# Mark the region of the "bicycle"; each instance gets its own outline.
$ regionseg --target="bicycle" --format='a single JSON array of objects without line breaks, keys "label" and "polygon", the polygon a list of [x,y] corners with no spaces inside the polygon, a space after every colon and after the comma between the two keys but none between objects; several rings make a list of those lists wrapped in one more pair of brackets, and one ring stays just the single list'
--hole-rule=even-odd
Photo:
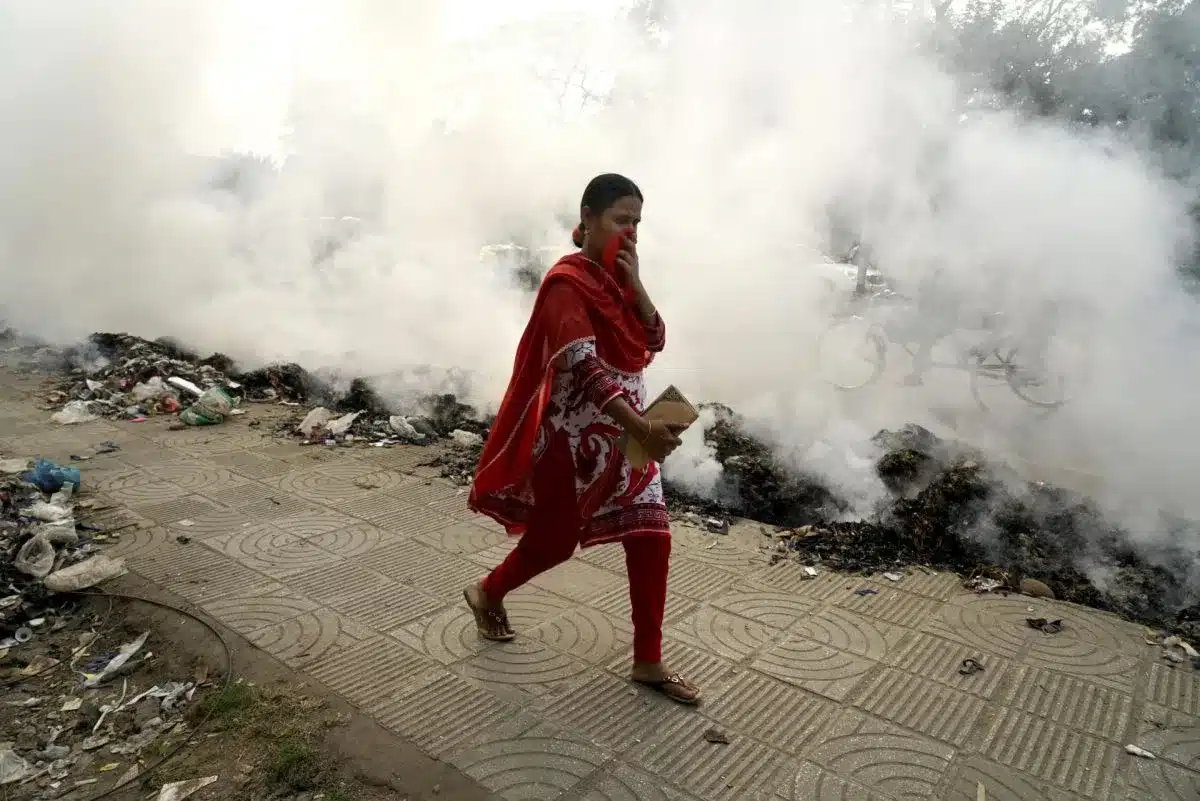
[{"label": "bicycle", "polygon": [[[1065,376],[1048,376],[1045,364],[1046,341],[1025,344],[1023,352],[1021,339],[1002,329],[1007,321],[1003,313],[984,314],[977,329],[959,328],[933,340],[940,341],[972,329],[983,334],[978,344],[960,348],[954,361],[926,361],[927,369],[954,369],[968,372],[971,395],[983,410],[989,407],[981,395],[982,385],[988,380],[1000,381],[1023,402],[1040,409],[1057,409],[1070,401]],[[890,346],[898,346],[915,359],[919,349],[910,348],[913,313],[910,309],[898,319],[871,320],[874,312],[891,305],[901,306],[912,299],[895,292],[883,291],[854,297],[848,306],[835,315],[834,321],[818,339],[818,366],[825,362],[825,346],[835,339],[840,339],[852,349],[865,354],[868,370],[865,379],[848,383],[825,379],[838,390],[848,392],[866,387],[877,381],[885,372]],[[1049,390],[1049,396],[1039,394],[1038,390]]]}]

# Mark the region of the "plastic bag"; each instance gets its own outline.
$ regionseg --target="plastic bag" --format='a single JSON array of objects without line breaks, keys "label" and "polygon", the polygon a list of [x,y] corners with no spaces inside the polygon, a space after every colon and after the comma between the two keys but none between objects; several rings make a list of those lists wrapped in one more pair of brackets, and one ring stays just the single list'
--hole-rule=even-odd
[{"label": "plastic bag", "polygon": [[103,555],[97,555],[88,559],[57,571],[46,576],[43,583],[46,588],[55,592],[73,592],[88,588],[127,573],[124,559],[111,559]]},{"label": "plastic bag", "polygon": [[423,443],[426,439],[426,435],[417,430],[408,419],[402,416],[393,416],[389,418],[389,425],[391,429],[401,441],[409,443]]},{"label": "plastic bag", "polygon": [[22,781],[34,771],[25,759],[10,749],[0,750],[0,785],[6,785]]},{"label": "plastic bag", "polygon": [[345,415],[329,423],[328,428],[329,433],[334,436],[340,436],[348,432],[350,428],[357,419],[364,412],[360,411]]},{"label": "plastic bag", "polygon": [[21,473],[29,470],[30,464],[30,459],[0,459],[0,475],[7,475]]},{"label": "plastic bag", "polygon": [[452,432],[450,436],[453,442],[460,447],[474,447],[482,444],[483,440],[482,436],[465,430],[457,429]]},{"label": "plastic bag", "polygon": [[70,401],[62,410],[52,415],[52,421],[64,425],[83,423],[99,419],[98,415],[94,414],[86,401]]},{"label": "plastic bag", "polygon": [[39,579],[45,578],[52,571],[56,555],[53,546],[46,537],[39,533],[31,537],[18,551],[13,561],[14,567],[21,572]]},{"label": "plastic bag", "polygon": [[151,399],[160,397],[166,394],[170,394],[171,390],[160,376],[155,376],[142,383],[138,383],[131,389],[130,393],[137,402],[141,403]]},{"label": "plastic bag", "polygon": [[79,469],[75,467],[60,467],[50,460],[39,459],[33,470],[23,476],[22,480],[35,486],[44,492],[53,493],[57,492],[66,484],[72,485],[73,489],[78,490],[81,483],[81,474]]},{"label": "plastic bag", "polygon": [[311,437],[320,430],[323,431],[333,419],[333,413],[328,409],[324,407],[316,407],[309,412],[298,426],[297,431],[307,437]]},{"label": "plastic bag", "polygon": [[235,404],[234,398],[221,387],[213,387],[202,394],[197,401],[180,414],[180,421],[187,425],[194,426],[214,425],[221,423],[230,412]]}]

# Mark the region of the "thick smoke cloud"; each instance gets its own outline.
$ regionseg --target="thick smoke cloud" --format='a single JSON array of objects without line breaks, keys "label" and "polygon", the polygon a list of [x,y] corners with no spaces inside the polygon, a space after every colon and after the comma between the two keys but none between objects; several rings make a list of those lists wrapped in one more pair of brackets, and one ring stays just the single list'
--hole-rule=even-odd
[{"label": "thick smoke cloud", "polygon": [[[479,246],[517,236],[535,246],[563,245],[582,185],[594,173],[618,169],[636,178],[648,195],[641,250],[645,278],[669,322],[670,348],[654,369],[652,384],[676,383],[691,397],[721,400],[765,422],[798,459],[816,444],[841,450],[880,427],[915,420],[1025,459],[1049,480],[1084,472],[1133,519],[1160,505],[1196,515],[1198,345],[1194,307],[1176,286],[1174,261],[1189,244],[1183,196],[1141,151],[1106,135],[1022,122],[997,110],[961,115],[961,86],[927,57],[905,25],[840,4],[688,2],[663,48],[614,14],[564,12],[525,19],[465,41],[446,35],[445,20],[458,4],[406,0],[315,3],[148,2],[48,4],[1,0],[0,10],[0,315],[16,328],[67,343],[98,329],[171,336],[251,363],[282,359],[374,376],[422,364],[471,371],[477,401],[499,398],[530,303],[505,273],[479,264]],[[1079,310],[1055,334],[1069,365],[1087,363],[1090,384],[1068,407],[1047,416],[1013,401],[982,414],[966,390],[966,375],[938,370],[919,388],[901,388],[895,374],[854,396],[838,395],[819,378],[813,343],[829,322],[830,300],[807,252],[831,248],[828,220],[834,202],[851,210],[883,269],[910,288],[940,268],[939,282],[985,310],[1005,309],[1019,327],[1038,302],[1053,298]],[[194,155],[260,144],[275,123],[286,126],[280,174],[230,192],[213,188],[213,162]],[[360,235],[313,266],[331,216],[362,216]],[[702,486],[714,476],[698,441],[676,465]],[[565,115],[561,107],[612,88],[611,104]]]}]

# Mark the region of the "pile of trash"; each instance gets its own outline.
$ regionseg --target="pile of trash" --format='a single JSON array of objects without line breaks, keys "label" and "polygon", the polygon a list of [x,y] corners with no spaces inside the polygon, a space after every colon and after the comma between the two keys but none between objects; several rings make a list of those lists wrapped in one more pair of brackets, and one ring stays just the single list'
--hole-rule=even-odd
[{"label": "pile of trash", "polygon": [[111,559],[99,552],[108,535],[103,527],[78,519],[96,504],[76,497],[82,481],[79,468],[58,466],[48,460],[0,459],[0,655],[34,641],[49,612],[67,600],[61,593],[77,592],[125,573],[124,560]]},{"label": "pile of trash", "polygon": [[113,626],[111,616],[82,607],[63,610],[45,623],[46,637],[0,659],[0,680],[6,712],[0,715],[0,796],[36,799],[94,796],[105,789],[135,781],[145,765],[193,735],[186,715],[194,706],[201,688],[211,684],[206,676],[169,677],[148,630],[136,636]]},{"label": "pile of trash", "polygon": [[486,439],[485,437],[470,431],[457,430],[451,433],[451,447],[432,458],[425,465],[440,468],[440,475],[460,486],[469,486],[474,478]]},{"label": "pile of trash", "polygon": [[[306,443],[341,444],[367,441],[382,446],[398,444],[430,445],[459,431],[485,437],[491,422],[452,394],[410,394],[390,403],[381,398],[370,381],[357,377],[345,384],[333,373],[316,375],[293,363],[280,363],[244,372],[229,358],[219,353],[203,358],[171,339],[146,340],[129,334],[96,333],[82,345],[59,354],[51,369],[60,374],[57,387],[45,397],[55,411],[51,419],[65,426],[109,416],[139,422],[157,415],[177,415],[182,426],[214,425],[245,412],[246,403],[274,403],[298,408],[296,415],[278,424],[277,434],[300,437]],[[31,365],[47,365],[46,349],[26,344]]]},{"label": "pile of trash", "polygon": [[711,519],[746,518],[781,526],[801,526],[837,518],[847,511],[849,505],[834,492],[823,478],[799,470],[781,457],[778,445],[749,432],[744,418],[725,405],[706,402],[699,409],[712,413],[713,422],[705,428],[704,439],[723,469],[716,485],[710,493],[702,495],[671,479],[670,467],[664,468],[664,484],[672,512],[683,515],[689,514]]},{"label": "pile of trash", "polygon": [[140,422],[152,416],[178,415],[181,424],[192,426],[220,424],[229,416],[241,413],[238,405],[250,392],[261,391],[262,379],[253,384],[244,384],[229,376],[234,364],[220,353],[201,359],[170,340],[163,339],[152,342],[127,334],[96,333],[84,344],[67,351],[60,366],[61,377],[55,389],[47,394],[46,401],[58,410],[51,416],[54,422],[64,425],[83,423],[107,416]]},{"label": "pile of trash", "polygon": [[400,403],[405,413],[397,414],[390,405],[382,401],[365,380],[357,379],[351,383],[349,392],[337,401],[332,409],[322,406],[310,409],[298,423],[292,420],[282,422],[280,430],[300,437],[303,443],[332,445],[346,443],[367,442],[379,447],[394,445],[411,445],[428,446],[448,438],[454,446],[468,449],[480,447],[490,428],[491,420],[481,417],[473,407],[460,403],[453,394],[421,395]]},{"label": "pile of trash", "polygon": [[[1180,521],[1166,521],[1159,546],[1135,545],[1129,533],[1105,518],[1092,501],[1078,494],[1046,484],[1025,482],[1003,464],[988,462],[977,449],[941,439],[919,426],[910,425],[899,431],[882,431],[872,439],[880,454],[874,469],[890,493],[867,519],[818,521],[796,527],[775,519],[773,558],[794,558],[812,568],[869,573],[902,573],[906,566],[928,566],[969,576],[976,591],[1020,592],[1032,585],[1046,590],[1040,594],[1117,613],[1126,618],[1194,637],[1200,636],[1200,563],[1193,544],[1198,541],[1195,528]],[[801,508],[811,501],[809,493],[796,498]]]}]

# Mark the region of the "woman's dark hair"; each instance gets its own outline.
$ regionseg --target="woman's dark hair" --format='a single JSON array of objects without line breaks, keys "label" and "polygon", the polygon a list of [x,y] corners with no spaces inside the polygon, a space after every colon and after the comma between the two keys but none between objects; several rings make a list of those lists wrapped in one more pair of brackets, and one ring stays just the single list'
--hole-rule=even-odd
[{"label": "woman's dark hair", "polygon": [[[644,202],[643,193],[633,181],[619,174],[609,173],[600,175],[592,179],[585,188],[580,205],[581,216],[583,208],[587,208],[594,214],[602,214],[623,198],[633,196]],[[584,229],[582,223],[573,231],[572,240],[576,247],[582,247],[583,241]]]}]

